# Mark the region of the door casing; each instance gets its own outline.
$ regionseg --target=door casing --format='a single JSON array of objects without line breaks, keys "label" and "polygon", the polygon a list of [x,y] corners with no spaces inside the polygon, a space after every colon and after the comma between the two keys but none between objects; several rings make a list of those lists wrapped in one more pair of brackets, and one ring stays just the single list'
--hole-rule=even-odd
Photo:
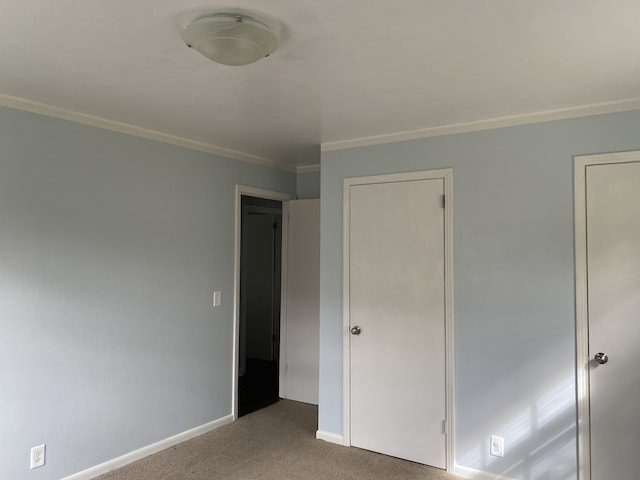
[{"label": "door casing", "polygon": [[[288,228],[287,201],[295,198],[295,195],[252,187],[240,185],[236,185],[235,192],[235,238],[234,261],[234,293],[233,316],[233,348],[232,377],[233,381],[232,392],[232,413],[234,421],[238,419],[238,379],[239,363],[240,317],[240,265],[241,243],[242,204],[241,199],[243,195],[279,201],[283,201],[282,218],[282,229],[283,233],[282,246],[281,304],[286,302],[286,254],[287,250],[286,235]],[[284,340],[282,336],[283,325],[281,321],[280,357],[284,348]],[[282,365],[280,378],[282,378]]]},{"label": "door casing", "polygon": [[434,170],[350,178],[344,178],[343,201],[343,442],[345,446],[351,446],[351,420],[350,365],[350,300],[349,277],[350,255],[349,250],[350,238],[349,211],[350,213],[349,194],[351,186],[367,184],[437,179],[443,179],[445,200],[444,224],[445,298],[445,389],[446,421],[444,428],[446,435],[446,470],[452,474],[454,469],[455,449],[454,434],[455,430],[454,413],[455,398],[454,383],[454,360],[455,356],[454,343],[453,252],[453,169]]},{"label": "door casing", "polygon": [[587,232],[586,209],[586,170],[589,165],[597,165],[634,162],[640,162],[640,151],[580,156],[574,157],[575,250],[576,318],[576,367],[578,422],[578,479],[583,480],[591,480],[590,429],[590,415],[589,354],[588,289],[587,264]]}]

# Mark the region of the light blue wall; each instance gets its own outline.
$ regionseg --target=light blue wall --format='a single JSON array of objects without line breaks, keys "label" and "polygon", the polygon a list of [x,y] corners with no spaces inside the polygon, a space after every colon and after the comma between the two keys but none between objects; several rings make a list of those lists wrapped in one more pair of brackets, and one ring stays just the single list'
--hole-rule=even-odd
[{"label": "light blue wall", "polygon": [[[573,155],[640,149],[640,111],[613,114],[322,153],[321,170],[321,232],[320,431],[342,434],[342,197],[343,178],[450,167],[454,168],[456,407],[456,459],[458,464],[519,479],[547,478],[555,480],[576,479],[576,431],[573,192]],[[492,433],[505,437],[506,458],[488,457],[489,437]]]},{"label": "light blue wall", "polygon": [[320,172],[313,172],[311,173],[301,173],[297,174],[297,186],[296,195],[297,199],[316,199],[320,198]]},{"label": "light blue wall", "polygon": [[[232,377],[232,317],[235,183],[294,193],[296,175],[126,135],[0,107],[0,479],[56,480],[231,413]],[[30,447],[47,443],[47,466],[32,471],[28,469]],[[222,290],[222,306],[212,309],[212,291]]]}]

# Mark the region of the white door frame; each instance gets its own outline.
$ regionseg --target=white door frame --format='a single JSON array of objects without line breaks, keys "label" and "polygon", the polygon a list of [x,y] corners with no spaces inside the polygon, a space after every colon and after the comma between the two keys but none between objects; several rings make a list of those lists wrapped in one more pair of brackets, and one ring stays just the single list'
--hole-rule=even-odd
[{"label": "white door frame", "polygon": [[[234,261],[234,293],[233,316],[233,358],[232,367],[233,371],[232,402],[232,414],[235,421],[238,417],[238,370],[239,366],[238,357],[239,351],[240,277],[241,228],[241,217],[242,213],[241,202],[241,197],[245,195],[259,198],[282,201],[282,252],[281,285],[281,309],[282,302],[286,301],[286,270],[287,246],[286,233],[288,229],[288,208],[287,201],[295,198],[295,194],[290,194],[241,185],[236,185],[235,192],[235,238]],[[282,354],[285,339],[281,336],[284,326],[281,320],[280,327],[281,332],[280,343],[280,353]],[[282,359],[280,355],[280,366],[282,371]]]},{"label": "white door frame", "polygon": [[640,151],[579,156],[574,157],[575,252],[576,314],[576,366],[578,421],[578,467],[580,480],[591,480],[590,431],[590,392],[588,363],[589,359],[589,343],[587,263],[586,186],[586,168],[590,165],[597,165],[636,162],[640,161]]},{"label": "white door frame", "polygon": [[344,178],[343,203],[343,441],[345,446],[351,446],[351,422],[350,407],[351,403],[350,380],[350,343],[349,339],[350,311],[349,245],[350,237],[349,214],[350,210],[349,193],[351,186],[369,184],[438,179],[444,180],[445,209],[444,213],[445,277],[445,386],[446,423],[444,427],[446,438],[446,463],[448,472],[453,473],[455,454],[454,434],[455,430],[454,417],[454,343],[453,234],[453,168],[436,170],[349,178]]}]

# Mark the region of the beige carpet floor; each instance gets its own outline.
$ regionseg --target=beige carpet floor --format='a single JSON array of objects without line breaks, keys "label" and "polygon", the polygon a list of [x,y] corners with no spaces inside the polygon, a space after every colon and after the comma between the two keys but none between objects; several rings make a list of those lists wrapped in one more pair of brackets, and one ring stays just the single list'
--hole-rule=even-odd
[{"label": "beige carpet floor", "polygon": [[231,424],[99,477],[99,480],[298,480],[326,479],[347,480],[387,480],[391,479],[422,480],[449,480],[457,478],[441,470],[355,448],[348,448],[314,439],[317,426],[317,407],[290,401],[281,401],[276,404],[243,417]]}]

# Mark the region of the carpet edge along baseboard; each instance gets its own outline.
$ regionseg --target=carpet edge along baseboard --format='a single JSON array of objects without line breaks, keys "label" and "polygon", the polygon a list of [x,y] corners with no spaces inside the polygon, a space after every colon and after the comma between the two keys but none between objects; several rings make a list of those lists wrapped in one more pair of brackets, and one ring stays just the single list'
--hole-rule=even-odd
[{"label": "carpet edge along baseboard", "polygon": [[66,477],[60,480],[90,480],[104,474],[144,458],[176,445],[184,442],[233,422],[233,415],[230,414],[207,423],[159,441],[123,455],[99,464]]}]

